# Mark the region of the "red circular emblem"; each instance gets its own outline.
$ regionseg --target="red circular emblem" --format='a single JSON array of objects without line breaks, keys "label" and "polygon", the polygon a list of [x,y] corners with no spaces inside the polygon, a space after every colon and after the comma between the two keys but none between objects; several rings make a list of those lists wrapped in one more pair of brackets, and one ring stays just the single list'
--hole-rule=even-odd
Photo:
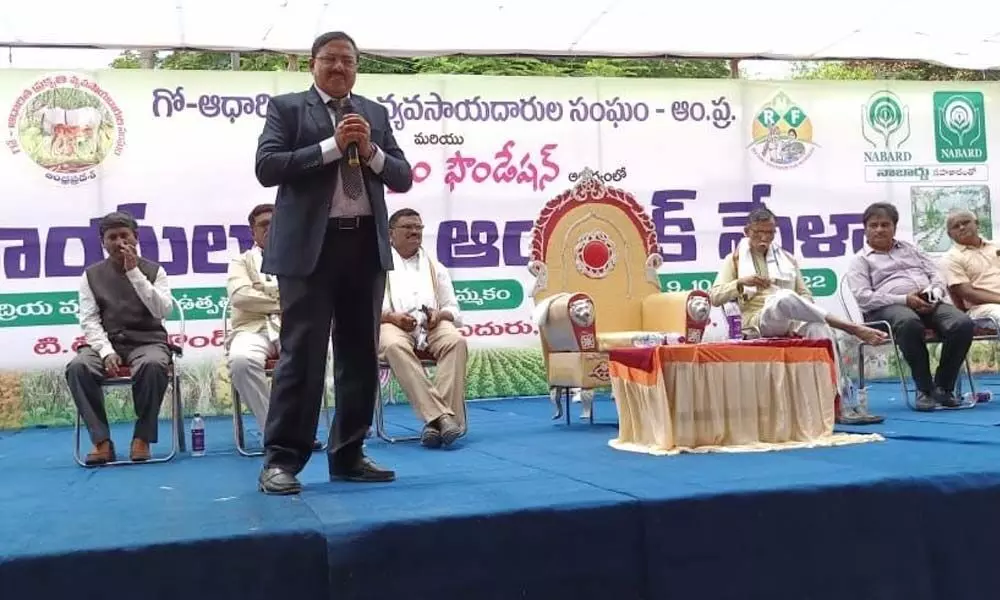
[{"label": "red circular emblem", "polygon": [[602,231],[596,231],[583,235],[579,238],[575,248],[577,271],[590,278],[603,278],[615,268],[617,258],[614,244],[608,235]]}]

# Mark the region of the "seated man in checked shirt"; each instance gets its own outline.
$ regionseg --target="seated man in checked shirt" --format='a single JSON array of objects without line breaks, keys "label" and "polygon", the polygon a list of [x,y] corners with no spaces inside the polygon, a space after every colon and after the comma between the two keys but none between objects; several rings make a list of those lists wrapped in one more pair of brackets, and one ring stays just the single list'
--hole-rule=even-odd
[{"label": "seated man in checked shirt", "polygon": [[[928,256],[914,245],[895,238],[899,215],[895,206],[888,203],[876,203],[869,206],[862,215],[867,244],[852,261],[847,274],[847,282],[866,321],[887,321],[892,328],[895,340],[912,373],[917,390],[916,410],[931,411],[939,406],[953,408],[961,404],[954,394],[955,384],[962,364],[971,345],[973,334],[973,321],[954,306],[945,302],[946,287],[937,267]],[[942,340],[941,360],[936,373],[932,378],[924,331],[929,328]]]}]

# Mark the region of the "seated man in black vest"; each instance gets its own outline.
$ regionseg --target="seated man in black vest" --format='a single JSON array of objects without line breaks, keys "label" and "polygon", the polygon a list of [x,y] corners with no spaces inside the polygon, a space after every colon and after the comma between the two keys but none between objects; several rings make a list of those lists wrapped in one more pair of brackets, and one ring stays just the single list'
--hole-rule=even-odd
[{"label": "seated man in black vest", "polygon": [[116,460],[103,401],[101,383],[105,378],[119,376],[123,366],[128,366],[131,374],[133,403],[138,418],[131,443],[130,457],[134,462],[150,459],[149,444],[157,442],[159,409],[168,385],[168,370],[171,360],[164,320],[172,311],[172,298],[163,267],[137,255],[137,221],[127,213],[116,212],[107,215],[100,221],[100,233],[108,258],[87,268],[80,283],[79,298],[79,318],[87,344],[79,348],[77,356],[66,367],[66,377],[72,397],[90,434],[94,447],[85,459],[87,464],[102,464]]}]

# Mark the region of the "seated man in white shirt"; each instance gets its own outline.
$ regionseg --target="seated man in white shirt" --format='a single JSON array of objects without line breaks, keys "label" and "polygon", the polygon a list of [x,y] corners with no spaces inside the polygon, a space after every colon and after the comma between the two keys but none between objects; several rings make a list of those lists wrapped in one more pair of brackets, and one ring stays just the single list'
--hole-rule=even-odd
[{"label": "seated man in white shirt", "polygon": [[[425,447],[434,448],[450,445],[464,433],[467,344],[455,325],[460,325],[461,315],[448,270],[421,248],[423,225],[420,215],[412,209],[404,208],[394,213],[389,219],[390,239],[393,250],[394,271],[388,272],[382,312],[379,345],[380,357],[387,362],[417,415],[425,423],[420,440]],[[436,380],[433,384],[425,374],[415,353],[418,349],[428,352],[437,361]]]},{"label": "seated man in white shirt", "polygon": [[[259,433],[263,434],[269,405],[269,386],[265,370],[267,359],[278,357],[281,316],[277,278],[261,271],[263,254],[274,209],[274,204],[260,204],[253,208],[248,217],[254,244],[249,250],[231,260],[227,275],[227,293],[231,309],[231,331],[227,344],[227,357],[232,383],[241,400],[249,407],[257,422]],[[322,445],[316,440],[314,450]]]},{"label": "seated man in white shirt", "polygon": [[86,268],[80,282],[78,315],[87,345],[81,347],[66,368],[66,378],[72,398],[89,432],[94,447],[84,461],[89,465],[103,464],[117,460],[110,434],[101,385],[105,379],[122,376],[121,367],[128,367],[132,381],[132,395],[137,418],[130,449],[130,460],[143,461],[150,459],[150,444],[157,442],[159,410],[168,384],[168,371],[171,361],[167,333],[162,321],[172,312],[172,298],[164,268],[137,255],[137,221],[129,214],[118,212],[106,215],[99,224],[99,230],[108,258]]}]

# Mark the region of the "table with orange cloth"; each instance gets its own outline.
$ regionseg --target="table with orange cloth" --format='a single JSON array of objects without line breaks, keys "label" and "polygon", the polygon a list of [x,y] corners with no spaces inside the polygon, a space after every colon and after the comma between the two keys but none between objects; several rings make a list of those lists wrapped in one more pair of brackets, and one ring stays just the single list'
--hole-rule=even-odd
[{"label": "table with orange cloth", "polygon": [[749,341],[674,345],[610,350],[609,369],[619,417],[619,436],[609,444],[616,449],[660,455],[687,452],[740,452],[841,445],[883,440],[879,435],[834,434],[836,393],[833,349],[831,340],[791,339],[766,339]]}]

